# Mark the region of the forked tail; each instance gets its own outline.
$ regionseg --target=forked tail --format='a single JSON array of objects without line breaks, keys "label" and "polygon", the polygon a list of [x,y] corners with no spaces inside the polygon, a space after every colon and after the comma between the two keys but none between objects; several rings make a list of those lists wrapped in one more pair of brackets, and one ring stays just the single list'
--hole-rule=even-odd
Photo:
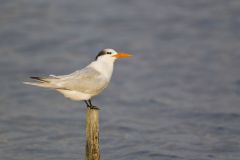
[{"label": "forked tail", "polygon": [[56,88],[49,82],[52,82],[47,79],[49,78],[41,77],[30,77],[30,78],[35,80],[37,82],[23,82],[24,84],[36,86],[40,87],[49,88]]}]

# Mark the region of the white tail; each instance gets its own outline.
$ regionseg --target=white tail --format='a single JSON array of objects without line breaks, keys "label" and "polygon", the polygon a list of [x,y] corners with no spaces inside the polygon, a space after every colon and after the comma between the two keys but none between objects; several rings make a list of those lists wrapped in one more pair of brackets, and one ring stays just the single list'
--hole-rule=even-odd
[{"label": "white tail", "polygon": [[49,88],[54,88],[51,84],[47,83],[43,83],[29,82],[23,82],[24,84],[36,86],[40,87]]}]

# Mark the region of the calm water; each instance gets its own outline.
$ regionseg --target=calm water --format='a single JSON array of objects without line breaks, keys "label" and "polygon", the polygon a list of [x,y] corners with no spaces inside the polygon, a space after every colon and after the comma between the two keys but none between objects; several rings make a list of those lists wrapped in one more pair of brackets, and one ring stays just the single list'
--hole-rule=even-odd
[{"label": "calm water", "polygon": [[76,0],[41,0],[37,1],[27,0],[1,0],[0,11],[0,89],[0,160],[75,160],[84,159],[85,131],[85,104],[64,99],[63,96],[53,91],[23,85],[21,82],[26,80],[31,75],[66,74],[83,67],[95,58],[98,51],[104,48],[110,48],[134,54],[134,58],[117,62],[112,81],[109,87],[99,96],[93,99],[94,103],[102,108],[100,112],[101,138],[101,155],[104,160],[116,159],[121,160],[239,160],[240,154],[240,26],[240,0],[205,0],[199,1],[185,0],[181,1],[177,0],[121,0],[82,1]]}]

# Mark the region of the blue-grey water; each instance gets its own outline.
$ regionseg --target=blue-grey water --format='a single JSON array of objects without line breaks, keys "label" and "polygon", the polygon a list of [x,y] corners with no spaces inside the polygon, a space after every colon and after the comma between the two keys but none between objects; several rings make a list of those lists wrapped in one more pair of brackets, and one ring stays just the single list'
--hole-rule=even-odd
[{"label": "blue-grey water", "polygon": [[130,59],[119,60],[116,64],[111,83],[107,89],[99,96],[93,99],[94,104],[101,107],[100,116],[100,125],[101,157],[105,160],[115,159],[120,160],[240,160],[240,0],[203,0],[199,1],[187,0],[101,0],[97,1],[63,0],[1,0],[0,9],[0,154],[0,160],[77,160],[84,159],[85,137],[85,104],[81,102],[74,102],[53,91],[24,85],[20,82],[28,80],[31,75],[67,74],[86,65],[94,59],[98,51],[104,48],[113,48],[117,50],[134,54],[134,58]]}]

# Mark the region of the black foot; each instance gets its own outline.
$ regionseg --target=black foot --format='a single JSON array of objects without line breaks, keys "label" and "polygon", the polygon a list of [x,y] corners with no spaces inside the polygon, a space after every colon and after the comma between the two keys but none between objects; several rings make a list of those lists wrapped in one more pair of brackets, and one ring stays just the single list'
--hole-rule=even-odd
[{"label": "black foot", "polygon": [[91,100],[85,100],[84,102],[87,104],[85,105],[91,109],[101,110],[97,107],[92,105]]},{"label": "black foot", "polygon": [[87,106],[91,109],[100,110],[98,107],[94,106]]}]

